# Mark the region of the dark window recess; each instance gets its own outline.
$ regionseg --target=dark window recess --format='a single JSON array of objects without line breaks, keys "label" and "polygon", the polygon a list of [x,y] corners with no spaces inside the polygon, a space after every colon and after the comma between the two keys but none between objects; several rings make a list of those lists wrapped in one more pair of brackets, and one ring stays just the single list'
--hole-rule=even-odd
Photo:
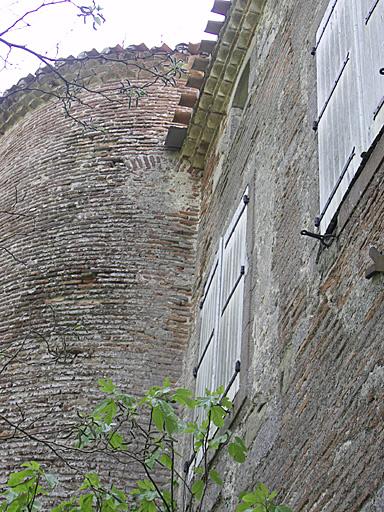
[{"label": "dark window recess", "polygon": [[232,104],[232,107],[244,109],[248,97],[249,91],[249,85],[250,65],[248,61],[243,71],[238,84]]}]

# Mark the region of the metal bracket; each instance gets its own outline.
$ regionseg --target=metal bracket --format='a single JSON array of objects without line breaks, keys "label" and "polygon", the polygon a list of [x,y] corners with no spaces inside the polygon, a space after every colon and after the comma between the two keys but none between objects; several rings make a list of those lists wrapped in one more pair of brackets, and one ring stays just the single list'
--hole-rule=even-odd
[{"label": "metal bracket", "polygon": [[327,248],[330,247],[331,244],[333,240],[337,236],[330,234],[326,234],[322,235],[310,232],[306,230],[301,230],[300,234],[304,236],[308,236],[315,239],[320,241],[321,245],[322,245]]},{"label": "metal bracket", "polygon": [[366,271],[365,276],[368,279],[372,278],[375,274],[380,273],[384,273],[384,255],[379,252],[375,247],[371,247],[369,250],[369,255],[374,262],[374,264],[369,267]]}]

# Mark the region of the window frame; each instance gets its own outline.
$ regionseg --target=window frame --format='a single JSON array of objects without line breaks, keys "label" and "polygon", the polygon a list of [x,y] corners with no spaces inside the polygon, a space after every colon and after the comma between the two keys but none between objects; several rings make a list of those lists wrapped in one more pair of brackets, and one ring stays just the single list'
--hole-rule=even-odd
[{"label": "window frame", "polygon": [[[240,338],[238,341],[240,367],[237,372],[234,367],[232,376],[226,384],[224,394],[229,396],[233,402],[235,414],[244,401],[246,396],[249,362],[249,317],[250,313],[249,309],[250,303],[250,270],[251,222],[252,216],[250,196],[250,187],[247,186],[241,196],[241,200],[236,202],[236,206],[219,239],[215,253],[211,260],[204,282],[203,294],[199,305],[200,307],[198,327],[198,357],[196,366],[194,368],[193,373],[195,380],[196,389],[198,389],[198,371],[201,367],[201,354],[204,355],[206,349],[201,347],[202,309],[206,296],[206,288],[212,276],[212,272],[216,265],[220,268],[219,285],[219,297],[216,314],[216,325],[220,324],[223,305],[223,282],[224,240],[230,230],[234,231],[241,216],[246,215],[243,219],[245,223],[244,258],[244,274],[243,276],[241,305],[242,309],[240,326],[239,331]],[[238,381],[234,396],[228,395],[237,377]],[[220,331],[221,327],[219,325],[217,347],[219,349],[223,342]],[[212,389],[218,388],[218,382],[212,379]],[[240,207],[244,210],[239,214]]]}]

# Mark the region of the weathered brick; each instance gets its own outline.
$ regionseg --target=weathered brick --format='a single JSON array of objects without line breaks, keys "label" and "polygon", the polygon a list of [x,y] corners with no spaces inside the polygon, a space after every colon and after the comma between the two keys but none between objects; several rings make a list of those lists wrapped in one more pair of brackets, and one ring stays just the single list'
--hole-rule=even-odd
[{"label": "weathered brick", "polygon": [[[112,104],[96,94],[88,95],[87,103],[92,105],[94,119],[103,130],[84,134],[81,127],[65,118],[59,105],[53,101],[43,101],[35,108],[19,113],[25,97],[13,102],[5,115],[8,119],[0,148],[1,271],[0,328],[1,350],[11,354],[21,347],[20,355],[0,374],[0,412],[18,422],[20,408],[25,414],[24,427],[36,420],[32,432],[52,440],[60,439],[60,430],[73,424],[78,410],[83,411],[89,408],[99,396],[96,383],[100,377],[109,377],[131,393],[140,394],[151,385],[158,385],[168,376],[175,382],[179,377],[189,329],[191,286],[194,267],[194,247],[198,213],[199,182],[192,174],[178,169],[177,156],[164,148],[165,136],[180,96],[179,84],[177,88],[154,85],[136,109],[120,103]],[[17,437],[1,445],[0,472],[2,479],[24,459],[40,459],[62,473],[63,480],[62,494],[69,485],[74,473],[42,445]],[[124,482],[139,478],[136,472],[127,473],[123,464],[104,465],[100,455],[75,464],[96,468]],[[1,422],[0,435],[5,438],[10,432],[5,423]],[[120,83],[109,80],[108,87],[116,87]],[[59,351],[55,362],[53,350]],[[79,116],[83,107],[76,107]]]}]

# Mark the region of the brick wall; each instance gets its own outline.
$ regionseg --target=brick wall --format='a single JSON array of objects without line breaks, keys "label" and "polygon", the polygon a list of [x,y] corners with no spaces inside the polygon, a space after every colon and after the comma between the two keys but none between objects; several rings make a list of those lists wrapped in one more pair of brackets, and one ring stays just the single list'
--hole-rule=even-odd
[{"label": "brick wall", "polygon": [[249,101],[235,136],[229,139],[219,166],[214,143],[209,154],[203,176],[202,216],[198,237],[198,270],[195,294],[195,327],[186,361],[188,383],[192,384],[191,369],[195,363],[198,343],[198,300],[220,236],[224,231],[246,186],[250,185],[251,213],[248,241],[249,272],[246,278],[250,291],[247,298],[248,322],[243,328],[250,355],[242,391],[247,397],[233,426],[246,438],[249,449],[248,461],[241,468],[218,457],[217,463],[225,475],[225,485],[219,493],[212,491],[205,509],[218,511],[235,510],[235,495],[261,481],[276,490],[295,511],[328,512],[383,511],[383,397],[384,375],[382,342],[384,323],[383,276],[379,275],[368,281],[363,275],[371,262],[367,252],[372,244],[384,252],[384,188],[383,143],[379,142],[363,173],[374,166],[373,177],[348,215],[345,225],[330,249],[320,251],[316,240],[300,237],[300,229],[313,230],[313,219],[318,213],[318,182],[317,139],[311,125],[316,117],[316,93],[315,60],[310,53],[327,1],[268,0],[260,20],[251,57],[251,75]]},{"label": "brick wall", "polygon": [[[77,113],[90,115],[100,131],[84,131],[82,127],[66,118],[57,103],[44,101],[34,109],[29,97],[22,97],[10,106],[15,114],[1,138],[0,157],[1,267],[0,324],[1,351],[18,356],[0,373],[0,413],[17,424],[25,414],[21,425],[37,435],[46,436],[51,440],[60,439],[59,430],[72,422],[76,411],[88,409],[98,395],[97,382],[100,377],[109,377],[129,392],[139,394],[152,385],[159,385],[164,378],[178,379],[189,328],[191,285],[194,262],[195,233],[198,216],[199,183],[186,167],[177,167],[177,155],[164,149],[164,139],[180,95],[178,88],[154,85],[136,109],[92,95],[82,97],[89,106],[79,107]],[[75,475],[56,455],[37,443],[17,438],[1,444],[0,471],[1,478],[23,460],[42,460],[64,473],[67,483]],[[114,463],[107,468],[112,477],[120,474],[122,483],[139,477]],[[85,463],[87,468],[103,470],[102,464],[94,454]],[[108,64],[102,64],[104,80],[108,87],[118,87],[119,81],[108,80]],[[0,421],[0,439],[5,440],[12,432],[5,422]],[[29,103],[29,111],[24,112],[18,102]]]}]

